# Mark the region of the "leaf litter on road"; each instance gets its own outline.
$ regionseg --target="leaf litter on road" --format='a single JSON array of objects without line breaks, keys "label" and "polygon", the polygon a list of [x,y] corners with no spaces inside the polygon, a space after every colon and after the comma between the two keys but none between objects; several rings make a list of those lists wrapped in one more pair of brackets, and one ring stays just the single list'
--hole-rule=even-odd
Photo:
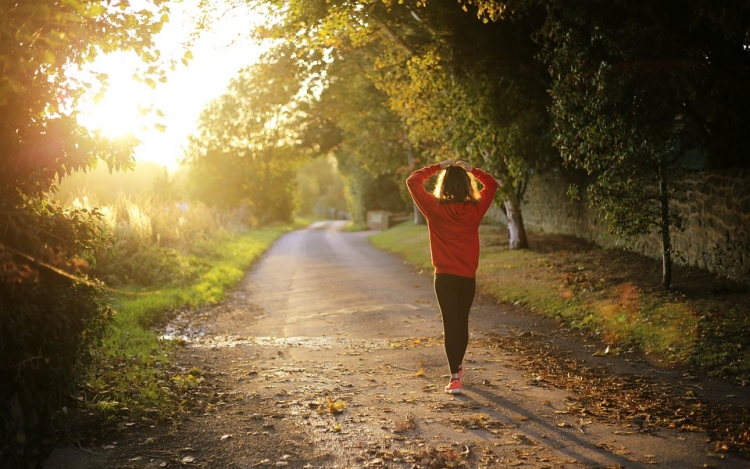
[{"label": "leaf litter on road", "polygon": [[529,384],[536,385],[542,383],[569,391],[574,395],[568,398],[567,413],[581,419],[594,419],[626,425],[633,433],[616,429],[613,433],[620,435],[642,433],[658,428],[668,428],[679,431],[705,432],[713,443],[716,452],[737,452],[748,456],[750,449],[750,407],[740,404],[709,403],[697,398],[691,389],[680,389],[674,385],[653,381],[642,376],[611,373],[605,369],[592,366],[565,355],[556,353],[551,345],[542,338],[529,336],[523,338],[489,333],[487,338],[474,341],[481,342],[490,347],[511,350],[526,359],[512,362],[511,366],[524,370],[531,379]]}]

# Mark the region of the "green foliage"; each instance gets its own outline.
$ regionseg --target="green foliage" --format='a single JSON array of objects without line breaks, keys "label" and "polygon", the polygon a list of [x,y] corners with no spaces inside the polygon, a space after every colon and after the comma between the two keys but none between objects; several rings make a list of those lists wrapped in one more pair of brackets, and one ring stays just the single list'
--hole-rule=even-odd
[{"label": "green foliage", "polygon": [[188,206],[163,201],[158,198],[138,197],[127,198],[122,195],[116,203],[102,208],[107,231],[112,235],[111,247],[99,257],[94,273],[112,286],[149,287],[156,285],[180,285],[195,274],[179,253],[189,253],[191,249],[196,249],[209,234],[222,229],[217,216],[198,204]]},{"label": "green foliage", "polygon": [[[128,167],[132,162],[133,140],[111,141],[80,128],[71,110],[91,83],[70,77],[66,70],[92,61],[99,54],[123,48],[132,50],[148,63],[157,62],[160,53],[154,47],[152,36],[160,31],[164,21],[169,20],[164,0],[152,0],[150,7],[136,11],[122,2],[107,4],[78,0],[65,1],[29,0],[24,2],[4,3],[0,8],[0,58],[4,64],[0,82],[0,112],[4,117],[0,126],[0,172],[3,176],[0,186],[0,198],[7,202],[17,199],[19,193],[37,195],[47,191],[55,181],[74,171],[90,167],[99,159],[104,160],[110,168]],[[144,79],[161,80],[160,67],[151,67],[144,75]],[[106,82],[106,76],[98,76],[99,80]]]},{"label": "green foliage", "polygon": [[[336,156],[339,169],[346,179],[347,185],[346,191],[349,210],[355,220],[363,221],[367,210],[385,209],[398,212],[406,206],[401,197],[408,197],[402,189],[408,162],[412,153],[400,120],[387,106],[387,96],[376,88],[364,73],[368,58],[337,51],[345,55],[329,64],[325,75],[324,88],[318,100],[304,108],[305,114],[302,118],[306,131],[302,144],[310,148],[314,154],[328,152]],[[379,188],[374,186],[376,181],[380,181]]]},{"label": "green foliage", "polygon": [[[671,231],[680,224],[669,203],[680,194],[680,188],[671,184],[672,175],[688,152],[708,155],[706,166],[736,163],[747,157],[750,92],[733,80],[750,72],[739,51],[746,49],[737,38],[747,33],[748,24],[737,25],[726,18],[747,16],[750,6],[740,3],[723,12],[720,19],[712,6],[700,0],[688,3],[673,1],[647,3],[627,1],[608,2],[582,0],[578,2],[552,2],[549,6],[547,20],[539,35],[546,45],[541,57],[548,64],[553,77],[551,92],[556,143],[567,165],[585,170],[591,177],[588,193],[591,204],[602,209],[612,232],[632,236],[657,231],[661,234],[663,249],[663,285],[669,289],[671,281]],[[724,118],[732,115],[733,123],[729,126]],[[729,140],[734,148],[725,148]]]},{"label": "green foliage", "polygon": [[[678,145],[679,134],[675,126],[681,112],[681,94],[679,90],[673,95],[664,92],[665,84],[678,82],[681,69],[665,69],[640,60],[654,52],[654,44],[643,40],[643,28],[657,24],[638,22],[639,15],[632,16],[614,7],[598,11],[600,18],[593,12],[584,19],[565,9],[565,17],[551,17],[546,28],[550,47],[548,53],[555,80],[552,93],[555,99],[553,110],[558,145],[567,163],[583,169],[594,178],[588,190],[591,202],[603,209],[612,229],[622,234],[633,235],[649,232],[660,219],[658,191],[659,168],[665,166],[676,156],[673,151]],[[652,30],[650,36],[661,32]]]},{"label": "green foliage", "polygon": [[318,218],[335,218],[337,213],[347,212],[347,208],[344,193],[344,182],[337,168],[336,161],[333,157],[319,157],[301,167],[297,175],[297,184],[299,196],[298,203],[298,214]]},{"label": "green foliage", "polygon": [[[111,318],[111,310],[103,303],[101,291],[97,287],[78,283],[55,273],[42,271],[34,284],[28,282],[5,286],[0,294],[0,352],[3,358],[0,369],[0,405],[2,418],[0,422],[0,445],[14,449],[6,453],[10,457],[23,453],[25,442],[38,442],[48,435],[50,420],[61,407],[60,402],[79,385],[82,371],[91,358],[91,350],[101,340],[105,325]],[[11,413],[10,406],[18,406]]]},{"label": "green foliage", "polygon": [[[82,78],[73,78],[68,72],[94,60],[98,55],[123,48],[131,50],[152,67],[142,73],[142,79],[154,81],[164,78],[152,38],[169,18],[164,0],[153,0],[137,11],[117,0],[112,2],[28,0],[21,2],[3,2],[0,8],[0,115],[0,248],[0,357],[0,397],[3,458],[16,461],[26,442],[37,441],[48,429],[54,412],[60,410],[60,398],[74,388],[80,364],[86,361],[110,314],[102,302],[98,284],[87,279],[82,271],[94,260],[103,242],[95,210],[63,210],[46,200],[45,195],[60,180],[75,171],[89,169],[102,160],[110,170],[132,167],[132,150],[136,142],[132,139],[110,140],[79,127],[74,110],[81,97],[93,84]],[[101,74],[91,80],[106,84],[107,77]]]},{"label": "green foliage", "polygon": [[347,158],[346,152],[340,151],[337,156],[343,162],[340,166],[346,182],[346,189],[345,194],[352,222],[365,224],[368,210],[384,210],[396,213],[407,211],[408,207],[401,195],[400,189],[404,185],[400,181],[396,181],[388,174],[373,176],[370,172],[354,163],[355,158]]},{"label": "green foliage", "polygon": [[[278,12],[279,20],[260,32],[262,36],[284,39],[283,46],[273,54],[295,57],[297,79],[312,80],[322,88],[320,99],[305,109],[306,139],[322,151],[333,150],[343,168],[362,167],[375,176],[388,174],[400,188],[406,175],[418,165],[447,158],[468,160],[486,169],[502,180],[500,195],[519,213],[528,176],[546,169],[557,155],[551,145],[548,89],[549,75],[535,57],[540,47],[530,36],[544,21],[543,9],[525,6],[523,12],[502,15],[504,5],[478,1],[478,8],[444,2],[398,2],[366,0],[357,2],[336,2],[312,5],[301,1],[284,2],[285,7]],[[348,173],[350,200],[362,203],[363,172]],[[523,231],[521,214],[508,218]],[[365,211],[365,206],[349,207],[355,215]],[[281,2],[266,2],[281,8]]]},{"label": "green foliage", "polygon": [[17,212],[6,212],[0,221],[6,244],[0,252],[3,269],[0,281],[0,406],[3,410],[0,414],[0,446],[13,448],[9,454],[13,457],[22,453],[25,442],[40,440],[46,433],[52,417],[60,408],[59,401],[78,385],[81,368],[89,361],[91,348],[97,346],[112,311],[105,305],[100,283],[87,278],[83,272],[101,245],[102,236],[97,226],[100,218],[98,213],[85,210],[65,210],[44,199],[29,199]]},{"label": "green foliage", "polygon": [[185,161],[190,167],[190,186],[196,198],[210,205],[226,209],[244,207],[248,210],[248,221],[263,224],[275,222],[289,222],[294,211],[295,176],[301,157],[295,145],[300,138],[287,124],[296,112],[290,103],[290,96],[298,94],[301,84],[294,81],[294,74],[282,55],[275,62],[259,64],[243,71],[232,81],[226,94],[211,103],[199,118],[199,134],[191,137]]},{"label": "green foliage", "polygon": [[422,149],[435,160],[450,158],[462,158],[483,166],[504,182],[499,190],[502,198],[521,202],[529,172],[543,170],[555,155],[551,150],[546,89],[549,81],[543,67],[535,58],[538,48],[529,35],[541,21],[540,16],[531,14],[511,16],[495,22],[481,23],[450,4],[434,2],[415,12],[419,20],[408,25],[392,21],[402,37],[408,37],[412,30],[414,47],[408,49],[383,46],[386,51],[379,56],[371,75],[375,83],[388,94],[390,106],[405,123],[412,144]]},{"label": "green foliage", "polygon": [[[183,285],[197,277],[204,268],[201,262],[192,257],[202,255],[209,240],[241,225],[238,214],[218,214],[200,203],[180,203],[167,200],[156,194],[150,195],[146,194],[126,196],[121,194],[114,203],[98,208],[98,225],[107,241],[107,248],[98,247],[92,273],[111,287],[147,288]],[[80,210],[94,210],[90,207],[98,202],[94,197],[74,200],[72,205]]]}]

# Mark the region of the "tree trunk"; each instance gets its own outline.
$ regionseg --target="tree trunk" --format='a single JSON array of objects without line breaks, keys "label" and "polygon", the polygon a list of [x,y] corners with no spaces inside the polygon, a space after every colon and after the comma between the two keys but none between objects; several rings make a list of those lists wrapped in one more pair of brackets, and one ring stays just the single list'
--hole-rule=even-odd
[{"label": "tree trunk", "polygon": [[418,208],[416,204],[413,204],[413,208],[414,224],[418,225],[422,225],[426,224],[426,220],[424,216]]},{"label": "tree trunk", "polygon": [[662,286],[666,289],[670,289],[671,285],[672,275],[671,245],[670,236],[670,224],[669,201],[669,196],[665,164],[662,160],[659,165],[659,198],[661,211],[660,224],[660,229],[662,241],[662,260],[663,267]]},{"label": "tree trunk", "polygon": [[[416,203],[412,203],[413,209],[413,217],[415,225],[426,225],[426,219],[417,206]],[[414,159],[412,146],[404,139],[404,144],[406,148],[406,153],[407,157],[408,167],[413,169],[414,165]],[[404,126],[404,135],[408,135],[408,130]]]},{"label": "tree trunk", "polygon": [[528,243],[522,216],[520,205],[517,201],[509,200],[503,201],[504,209],[508,223],[507,227],[509,232],[509,249],[528,249]]}]

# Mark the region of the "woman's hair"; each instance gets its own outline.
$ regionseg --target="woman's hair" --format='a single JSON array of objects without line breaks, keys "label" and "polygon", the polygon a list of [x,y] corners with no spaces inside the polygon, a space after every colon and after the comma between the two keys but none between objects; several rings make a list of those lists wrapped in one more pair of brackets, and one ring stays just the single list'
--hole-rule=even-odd
[{"label": "woman's hair", "polygon": [[464,169],[458,166],[449,166],[439,174],[434,191],[434,195],[438,198],[440,203],[466,203],[477,204],[480,198],[475,179],[468,174]]}]

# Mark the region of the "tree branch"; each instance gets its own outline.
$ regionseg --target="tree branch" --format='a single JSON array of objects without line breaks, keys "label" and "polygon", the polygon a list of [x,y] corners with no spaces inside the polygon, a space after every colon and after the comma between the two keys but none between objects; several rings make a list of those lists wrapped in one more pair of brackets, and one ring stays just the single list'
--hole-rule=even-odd
[{"label": "tree branch", "polygon": [[398,46],[410,56],[416,55],[416,51],[399,36],[394,32],[392,28],[385,23],[378,19],[373,16],[368,16],[368,19],[378,26],[385,35],[388,38]]}]

